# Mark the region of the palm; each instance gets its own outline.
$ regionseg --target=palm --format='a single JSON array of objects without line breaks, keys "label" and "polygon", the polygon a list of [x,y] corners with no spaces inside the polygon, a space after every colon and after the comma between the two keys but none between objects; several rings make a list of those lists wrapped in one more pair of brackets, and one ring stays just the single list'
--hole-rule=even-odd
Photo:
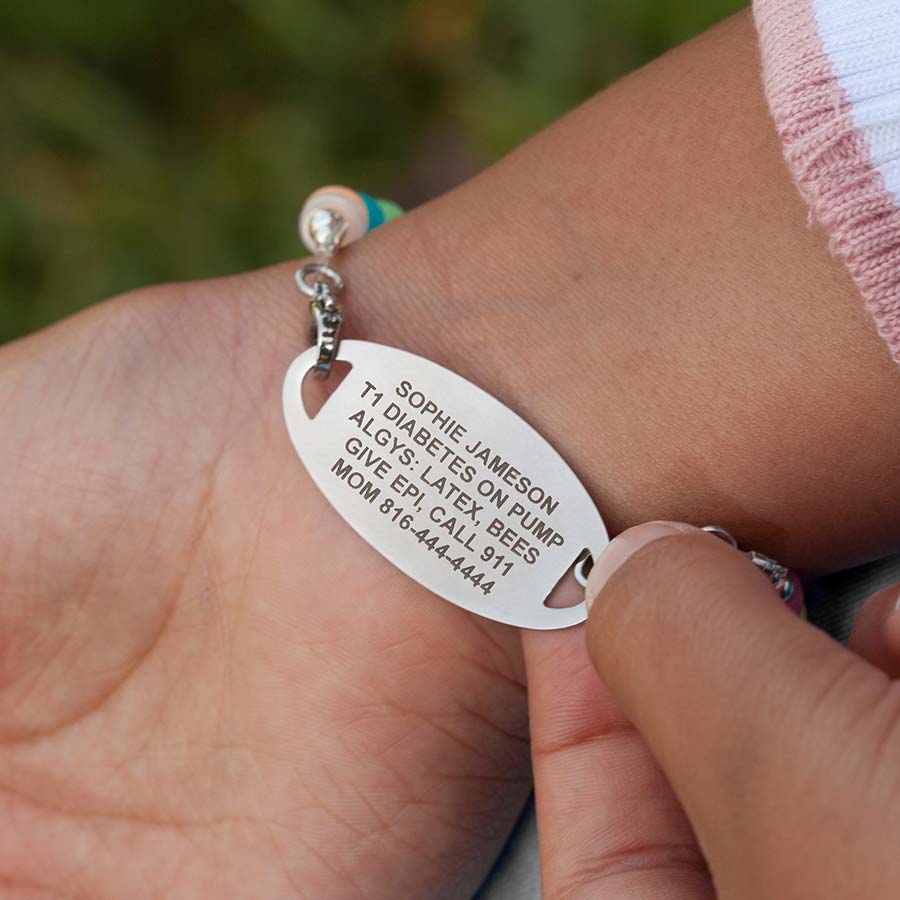
[{"label": "palm", "polygon": [[300,341],[272,340],[272,334],[302,335],[304,315],[260,327],[234,292],[247,290],[250,279],[182,289],[169,288],[102,308],[0,352],[0,459],[4,500],[0,512],[0,878],[16,896],[72,895],[102,898],[261,897],[370,898],[463,896],[477,886],[527,791],[526,715],[515,632],[474,618],[426,594],[359,540],[318,495],[291,449],[280,419],[280,377]]}]

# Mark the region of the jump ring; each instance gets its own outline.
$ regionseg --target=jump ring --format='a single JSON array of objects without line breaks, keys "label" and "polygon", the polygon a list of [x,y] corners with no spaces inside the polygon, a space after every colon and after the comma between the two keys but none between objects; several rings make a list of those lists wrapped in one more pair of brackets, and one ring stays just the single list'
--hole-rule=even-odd
[{"label": "jump ring", "polygon": [[329,265],[319,262],[311,262],[303,265],[295,274],[295,280],[299,289],[307,296],[312,298],[316,296],[316,285],[324,282],[328,285],[332,293],[339,293],[343,288],[343,280],[339,273]]},{"label": "jump ring", "polygon": [[576,561],[573,571],[574,578],[579,585],[583,588],[587,586],[588,575],[585,571],[585,566],[592,567],[593,561],[590,553],[585,553],[580,559]]},{"label": "jump ring", "polygon": [[701,529],[707,533],[711,534],[729,544],[734,548],[738,550],[738,544],[735,538],[726,530],[718,526],[705,526]]}]

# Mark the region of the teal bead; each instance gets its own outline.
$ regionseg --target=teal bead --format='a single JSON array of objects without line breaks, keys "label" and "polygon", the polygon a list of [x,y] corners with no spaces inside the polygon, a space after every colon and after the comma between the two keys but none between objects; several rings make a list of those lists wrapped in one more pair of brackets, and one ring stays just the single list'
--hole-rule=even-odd
[{"label": "teal bead", "polygon": [[369,219],[367,231],[371,231],[380,225],[385,221],[383,212],[378,203],[374,198],[367,194],[362,192],[358,192],[366,207]]},{"label": "teal bead", "polygon": [[388,200],[378,199],[362,192],[357,193],[365,205],[369,219],[367,231],[371,231],[381,225],[402,215],[403,209],[397,204]]}]

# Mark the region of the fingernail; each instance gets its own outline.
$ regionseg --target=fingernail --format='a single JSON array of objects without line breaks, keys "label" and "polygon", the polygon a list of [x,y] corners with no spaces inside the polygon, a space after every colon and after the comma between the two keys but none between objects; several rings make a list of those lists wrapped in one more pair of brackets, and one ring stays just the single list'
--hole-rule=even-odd
[{"label": "fingernail", "polygon": [[632,556],[645,546],[656,540],[681,534],[699,531],[696,527],[684,523],[666,522],[650,522],[627,529],[611,541],[596,560],[590,572],[585,590],[585,604],[589,612],[594,600],[611,576]]}]

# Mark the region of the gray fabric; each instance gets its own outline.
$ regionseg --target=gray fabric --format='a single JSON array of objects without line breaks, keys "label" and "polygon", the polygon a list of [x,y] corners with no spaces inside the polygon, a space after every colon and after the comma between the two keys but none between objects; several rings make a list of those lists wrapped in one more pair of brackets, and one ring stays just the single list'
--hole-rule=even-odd
[{"label": "gray fabric", "polygon": [[487,882],[477,894],[475,900],[540,900],[540,877],[537,828],[533,800],[527,806]]},{"label": "gray fabric", "polygon": [[[806,584],[808,614],[811,621],[839,640],[846,641],[856,614],[866,598],[882,587],[900,581],[900,554],[856,569],[843,572]],[[529,804],[487,882],[474,900],[540,900],[541,896],[537,833],[533,804]]]},{"label": "gray fabric", "polygon": [[843,642],[847,640],[853,622],[861,606],[870,595],[881,588],[900,580],[900,553],[864,566],[838,573],[811,583],[807,590],[807,604],[810,621]]}]

